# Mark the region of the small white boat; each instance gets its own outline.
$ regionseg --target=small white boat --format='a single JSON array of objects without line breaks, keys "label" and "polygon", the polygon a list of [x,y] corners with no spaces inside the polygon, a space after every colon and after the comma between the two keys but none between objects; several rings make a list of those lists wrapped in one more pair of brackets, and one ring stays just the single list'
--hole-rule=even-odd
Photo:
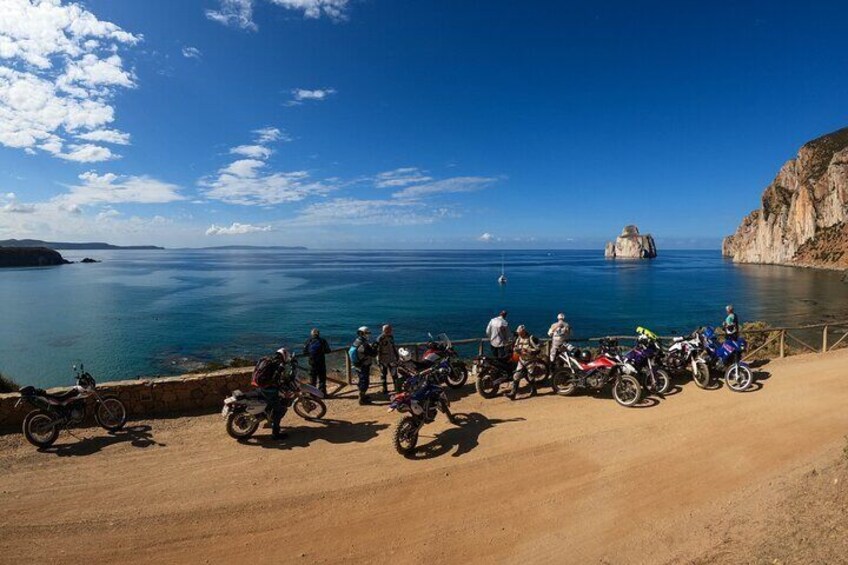
[{"label": "small white boat", "polygon": [[505,275],[504,269],[504,265],[503,256],[502,257],[502,267],[501,274],[498,279],[498,284],[500,285],[504,285],[507,283],[507,279]]}]

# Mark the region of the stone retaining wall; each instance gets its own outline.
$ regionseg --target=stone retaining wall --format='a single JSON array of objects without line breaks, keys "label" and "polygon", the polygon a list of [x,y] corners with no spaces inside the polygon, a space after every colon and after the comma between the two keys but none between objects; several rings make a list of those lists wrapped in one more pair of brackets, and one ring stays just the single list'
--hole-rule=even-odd
[{"label": "stone retaining wall", "polygon": [[[101,394],[112,394],[118,396],[126,406],[130,417],[144,417],[191,412],[213,412],[222,408],[224,398],[237,389],[247,390],[250,385],[252,367],[243,369],[230,369],[208,373],[179,376],[99,383],[98,390]],[[7,432],[18,430],[26,414],[34,408],[24,402],[18,409],[13,408],[20,397],[17,393],[0,394],[0,430]],[[56,393],[68,390],[67,388],[53,388],[48,391]],[[94,422],[91,417],[85,426]]]}]

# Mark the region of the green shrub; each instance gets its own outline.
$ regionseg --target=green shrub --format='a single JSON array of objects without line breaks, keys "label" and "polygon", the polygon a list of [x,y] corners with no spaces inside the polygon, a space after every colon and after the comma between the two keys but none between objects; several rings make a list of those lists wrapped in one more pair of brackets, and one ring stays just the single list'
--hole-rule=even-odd
[{"label": "green shrub", "polygon": [[13,392],[19,390],[19,385],[9,378],[0,373],[0,393],[4,393]]}]

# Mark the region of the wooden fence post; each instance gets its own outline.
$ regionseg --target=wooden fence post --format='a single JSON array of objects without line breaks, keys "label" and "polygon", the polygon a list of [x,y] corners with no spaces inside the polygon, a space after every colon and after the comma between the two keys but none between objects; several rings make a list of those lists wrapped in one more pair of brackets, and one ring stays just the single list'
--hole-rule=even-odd
[{"label": "wooden fence post", "polygon": [[785,354],[785,331],[787,330],[782,330],[780,331],[780,335],[779,354],[780,358],[784,358]]},{"label": "wooden fence post", "polygon": [[484,353],[484,340],[480,338],[478,345],[478,356],[482,357]]},{"label": "wooden fence post", "polygon": [[825,325],[823,330],[822,345],[822,353],[827,352],[828,348],[828,325]]},{"label": "wooden fence post", "polygon": [[346,351],[344,352],[345,362],[345,369],[347,380],[349,385],[353,385],[352,374],[352,370],[351,361],[350,357]]}]

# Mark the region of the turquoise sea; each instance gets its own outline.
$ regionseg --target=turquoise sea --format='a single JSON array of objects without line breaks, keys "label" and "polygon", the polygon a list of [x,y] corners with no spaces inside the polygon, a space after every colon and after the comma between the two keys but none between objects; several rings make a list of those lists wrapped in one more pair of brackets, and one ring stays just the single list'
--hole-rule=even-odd
[{"label": "turquoise sea", "polygon": [[606,261],[601,251],[506,251],[504,257],[509,284],[499,287],[501,251],[354,251],[201,250],[123,251],[67,251],[62,254],[75,261],[87,255],[104,262],[35,269],[0,270],[0,371],[20,382],[48,386],[71,383],[71,363],[81,359],[100,381],[178,373],[201,362],[262,355],[280,344],[301,345],[311,327],[318,326],[333,346],[348,346],[360,324],[377,329],[383,322],[393,322],[399,340],[420,341],[443,331],[455,338],[481,336],[488,321],[501,308],[509,309],[511,325],[523,324],[542,335],[560,310],[565,312],[578,337],[631,332],[640,324],[659,332],[686,331],[702,324],[720,324],[725,303],[734,303],[742,319],[794,323],[848,318],[848,288],[838,273],[771,266],[735,265],[723,259],[718,251],[666,251],[653,261]]}]

